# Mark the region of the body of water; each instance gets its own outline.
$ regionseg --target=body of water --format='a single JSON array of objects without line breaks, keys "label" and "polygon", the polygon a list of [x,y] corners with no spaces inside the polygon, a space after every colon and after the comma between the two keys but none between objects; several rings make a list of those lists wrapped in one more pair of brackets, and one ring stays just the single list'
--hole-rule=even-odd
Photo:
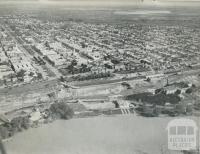
[{"label": "body of water", "polygon": [[[6,143],[6,146],[9,154],[134,154],[145,154],[160,154],[163,150],[168,152],[167,145],[167,132],[166,128],[168,123],[173,118],[147,118],[130,115],[128,116],[106,117],[99,117],[80,119],[74,119],[66,121],[62,121],[60,120],[50,124],[44,125],[38,128],[34,128],[24,132],[18,134]],[[170,151],[170,153],[179,153],[174,151]]]}]

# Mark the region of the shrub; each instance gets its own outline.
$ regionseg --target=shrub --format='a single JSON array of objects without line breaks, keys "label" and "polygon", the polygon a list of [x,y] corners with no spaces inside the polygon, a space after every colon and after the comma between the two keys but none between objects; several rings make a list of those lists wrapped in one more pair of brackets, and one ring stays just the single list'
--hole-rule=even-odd
[{"label": "shrub", "polygon": [[181,90],[179,89],[177,89],[175,93],[177,95],[181,94]]},{"label": "shrub", "polygon": [[191,94],[193,92],[192,88],[188,88],[185,92],[188,94]]},{"label": "shrub", "polygon": [[43,77],[41,73],[37,73],[37,77],[38,79],[42,79]]},{"label": "shrub", "polygon": [[116,101],[111,102],[115,105],[115,108],[119,108],[120,107],[118,102]]},{"label": "shrub", "polygon": [[18,78],[26,76],[25,75],[26,71],[22,69],[18,72],[17,71],[17,76]]},{"label": "shrub", "polygon": [[196,88],[196,85],[194,84],[192,84],[192,88]]},{"label": "shrub", "polygon": [[160,88],[155,90],[155,94],[157,94],[161,92],[162,90],[163,92],[163,88]]}]

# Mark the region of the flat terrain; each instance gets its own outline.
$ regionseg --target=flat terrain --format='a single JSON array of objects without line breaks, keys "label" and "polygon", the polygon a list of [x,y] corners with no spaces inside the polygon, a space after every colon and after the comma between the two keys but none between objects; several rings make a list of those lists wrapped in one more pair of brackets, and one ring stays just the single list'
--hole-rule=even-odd
[{"label": "flat terrain", "polygon": [[[57,121],[51,124],[45,125],[39,128],[29,130],[20,134],[18,134],[6,143],[6,145],[9,154],[135,154],[139,153],[154,154],[160,154],[162,150],[168,153],[167,146],[167,130],[166,132],[167,123],[173,118],[145,118],[131,115],[129,116],[105,117],[100,117],[81,119],[74,119],[67,121]],[[170,151],[171,154],[176,152]]]}]

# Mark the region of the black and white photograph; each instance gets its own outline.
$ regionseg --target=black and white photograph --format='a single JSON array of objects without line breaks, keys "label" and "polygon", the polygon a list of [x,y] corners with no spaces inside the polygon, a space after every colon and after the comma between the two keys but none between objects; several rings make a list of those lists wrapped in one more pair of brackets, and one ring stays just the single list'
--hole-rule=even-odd
[{"label": "black and white photograph", "polygon": [[0,0],[0,154],[200,154],[200,0]]}]

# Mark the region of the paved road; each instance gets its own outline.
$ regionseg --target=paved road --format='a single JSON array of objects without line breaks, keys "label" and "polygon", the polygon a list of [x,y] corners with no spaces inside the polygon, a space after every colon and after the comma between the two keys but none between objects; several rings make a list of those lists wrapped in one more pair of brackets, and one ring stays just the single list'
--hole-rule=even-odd
[{"label": "paved road", "polygon": [[[119,84],[123,82],[133,81],[138,82],[138,81],[142,81],[145,79],[141,78],[142,79],[133,77],[132,78],[124,79],[125,80],[120,79],[110,80],[105,80],[89,81],[87,83],[83,82],[77,83],[76,81],[76,84],[71,84],[81,88],[88,87],[103,86],[107,85],[108,86],[114,84]],[[38,87],[38,85],[40,85],[39,87],[47,85],[50,87],[52,86],[50,85],[54,85],[54,83],[58,81],[56,78],[53,79],[45,81],[38,82],[19,86],[20,87],[11,87],[12,91],[19,92],[25,92],[28,86],[30,90],[32,86],[32,89],[38,89],[33,87]],[[186,71],[179,75],[167,75],[166,78],[168,77],[170,81],[176,81],[183,78],[193,75],[195,75],[199,74],[200,70],[192,70],[190,71]],[[10,91],[9,88],[0,88],[0,94],[6,93]]]},{"label": "paved road", "polygon": [[[36,52],[30,47],[28,48],[32,51],[33,55],[30,54],[27,50],[27,44],[25,49],[24,44],[26,44],[26,42],[21,43],[23,44],[20,43],[21,41],[25,41],[22,39],[20,39],[20,42],[19,42],[18,38],[16,38],[15,33],[11,30],[9,26],[7,26],[5,27],[4,25],[4,28],[10,36],[17,44],[19,48],[20,48],[30,61],[32,61],[32,60],[34,56],[36,57],[40,56],[38,57],[42,56],[40,55]],[[46,63],[45,65],[54,73],[57,78],[61,76],[63,75],[56,69],[56,68],[51,65],[50,65],[48,61],[44,60]],[[47,76],[47,74],[40,65],[35,64],[34,67],[36,67],[39,72],[42,73],[43,77],[46,78]]]},{"label": "paved road", "polygon": [[[17,43],[17,47],[25,54],[26,58],[30,61],[32,61],[33,56],[29,54],[29,53],[24,47],[21,43],[20,45],[18,38],[15,37],[15,34],[13,34],[14,32],[13,33],[9,26],[3,26],[3,27],[6,31],[9,36]],[[44,78],[47,76],[46,72],[44,72],[44,71],[40,66],[35,64],[34,66],[36,69],[37,70],[41,73]]]},{"label": "paved road", "polygon": [[[49,63],[47,60],[42,58],[46,63],[45,65],[50,69],[48,70],[50,70],[55,74],[56,78],[58,78],[62,76],[62,75],[58,70],[58,69],[54,67],[50,64]],[[30,50],[33,51],[35,57],[40,57],[42,56],[31,48],[33,47],[30,47]]]}]

